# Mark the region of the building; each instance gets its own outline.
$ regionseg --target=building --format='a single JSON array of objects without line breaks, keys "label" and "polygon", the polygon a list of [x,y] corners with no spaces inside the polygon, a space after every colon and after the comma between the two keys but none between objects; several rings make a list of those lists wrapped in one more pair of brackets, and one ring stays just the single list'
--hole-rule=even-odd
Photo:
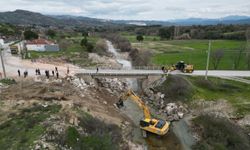
[{"label": "building", "polygon": [[35,39],[37,40],[26,41],[26,47],[28,51],[59,51],[59,47],[58,44],[55,43],[51,41],[43,39]]}]

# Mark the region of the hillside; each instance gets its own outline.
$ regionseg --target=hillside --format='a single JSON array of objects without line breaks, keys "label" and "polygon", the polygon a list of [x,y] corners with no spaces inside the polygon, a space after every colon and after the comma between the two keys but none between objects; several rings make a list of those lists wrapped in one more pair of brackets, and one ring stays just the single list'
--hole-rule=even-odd
[{"label": "hillside", "polygon": [[137,25],[141,26],[150,25],[160,25],[165,26],[176,25],[206,25],[227,24],[250,24],[250,17],[246,16],[229,16],[222,18],[215,19],[197,18],[180,19],[174,20],[165,21],[145,20],[109,20],[93,18],[85,17],[81,16],[61,15],[56,16],[48,15],[44,15],[40,13],[32,12],[24,10],[15,10],[17,11],[1,12],[0,15],[0,23],[6,23],[22,25],[31,25],[36,24],[34,25],[53,26],[108,26],[113,25],[111,26],[130,25]]},{"label": "hillside", "polygon": [[9,12],[4,12],[0,13],[0,22],[3,23],[18,24],[25,25],[29,24],[44,25],[51,25],[53,26],[59,23],[63,23],[59,20],[55,19],[51,17],[46,16],[39,13],[32,12],[23,10],[15,10],[17,11]]},{"label": "hillside", "polygon": [[4,12],[0,13],[0,23],[7,23],[19,25],[31,25],[36,24],[34,25],[51,26],[99,26],[106,25],[107,23],[99,19],[96,19],[84,17],[62,16],[49,16],[34,12],[32,12],[24,10],[15,10],[17,11],[9,12]]}]

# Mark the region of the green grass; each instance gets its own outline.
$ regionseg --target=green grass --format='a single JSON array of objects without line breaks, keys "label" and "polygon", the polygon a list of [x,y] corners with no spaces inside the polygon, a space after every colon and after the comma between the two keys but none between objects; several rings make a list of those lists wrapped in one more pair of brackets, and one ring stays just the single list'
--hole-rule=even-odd
[{"label": "green grass", "polygon": [[16,84],[16,81],[13,79],[5,78],[7,79],[2,79],[1,78],[0,83],[7,85]]},{"label": "green grass", "polygon": [[[183,60],[188,63],[193,64],[194,64],[195,69],[205,69],[207,57],[208,40],[190,40],[188,41],[172,41],[158,42],[156,49],[156,52],[152,60],[153,63],[159,65],[174,64],[179,61]],[[211,51],[212,52],[218,49],[223,49],[224,51],[224,55],[219,65],[218,69],[229,69],[227,70],[233,69],[233,57],[238,53],[234,50],[236,50],[242,46],[242,45],[246,45],[244,41],[218,40],[217,40],[212,42],[212,46]],[[246,61],[244,55],[245,54],[241,54],[242,58],[238,69],[239,69],[243,70],[247,68]],[[210,59],[210,69],[213,69],[212,59]],[[163,49],[165,46],[165,50]]]},{"label": "green grass", "polygon": [[205,81],[203,77],[188,77],[189,81],[191,81],[192,84],[195,91],[192,99],[195,100],[200,99],[204,99],[210,101],[215,101],[221,99],[227,100],[236,110],[238,115],[242,115],[249,114],[250,112],[250,94],[249,96],[250,90],[250,85],[248,84],[243,83],[235,81],[221,79],[219,78],[215,78],[211,77],[210,76],[209,81]]},{"label": "green grass", "polygon": [[[132,44],[132,46],[138,48],[153,51],[154,55],[152,59],[152,64],[159,65],[169,65],[174,64],[179,61],[182,60],[187,63],[194,64],[195,69],[205,69],[207,57],[208,44],[208,40],[160,40],[159,36],[144,36],[144,41],[140,43],[136,40],[136,36],[130,34],[122,33],[123,36],[129,39]],[[246,45],[246,41],[226,40],[212,40],[211,52],[220,49],[224,50],[224,55],[219,65],[218,69],[226,69],[230,70],[233,69],[233,57],[238,54],[237,51],[240,48]],[[242,59],[238,69],[243,70],[247,69],[245,54],[242,54]],[[210,69],[214,69],[212,64],[212,60],[210,58]]]},{"label": "green grass", "polygon": [[250,85],[240,82],[223,79],[213,77],[209,77],[209,80],[204,80],[204,77],[185,76],[175,75],[168,76],[166,81],[162,82],[164,83],[154,89],[166,95],[166,99],[167,103],[176,101],[180,101],[185,103],[190,104],[195,107],[195,101],[199,100],[214,101],[221,100],[225,100],[235,108],[235,115],[239,116],[243,116],[246,114],[250,114]]},{"label": "green grass", "polygon": [[117,143],[112,143],[112,140],[110,136],[106,132],[105,135],[99,136],[101,135],[87,135],[89,136],[82,135],[79,133],[75,127],[68,127],[68,128],[66,131],[65,145],[69,146],[67,147],[71,147],[74,149],[90,149],[95,150],[104,149],[102,150],[116,149]]},{"label": "green grass", "polygon": [[81,114],[79,126],[83,128],[86,134],[83,134],[79,133],[76,127],[68,127],[65,133],[65,137],[61,139],[63,139],[62,143],[68,147],[72,147],[74,149],[88,149],[97,150],[101,149],[105,150],[114,149],[118,149],[120,143],[122,139],[120,128],[118,126],[111,124],[107,124],[104,122],[98,119],[93,117],[89,114],[85,112],[79,110],[77,111]]},{"label": "green grass", "polygon": [[33,145],[33,142],[39,138],[44,132],[47,129],[40,123],[42,122],[52,114],[58,112],[62,106],[58,105],[53,105],[46,107],[47,108],[38,105],[28,109],[23,109],[20,114],[10,116],[10,120],[9,120],[5,122],[0,125],[0,143],[1,149],[30,149],[29,147]]}]

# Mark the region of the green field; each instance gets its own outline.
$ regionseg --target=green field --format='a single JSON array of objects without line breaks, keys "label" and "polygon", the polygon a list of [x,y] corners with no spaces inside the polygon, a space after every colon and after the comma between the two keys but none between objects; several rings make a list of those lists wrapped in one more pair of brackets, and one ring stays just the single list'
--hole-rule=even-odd
[{"label": "green field", "polygon": [[[163,40],[165,41],[160,40],[158,36],[144,36],[144,41],[140,43],[136,40],[136,36],[130,35],[123,35],[131,42],[133,47],[151,51],[155,54],[152,59],[152,63],[156,65],[167,65],[174,64],[179,61],[182,60],[187,63],[194,64],[195,69],[205,69],[207,57],[208,44],[208,40]],[[224,55],[219,65],[218,69],[227,69],[229,70],[234,68],[233,61],[234,57],[238,55],[238,50],[246,45],[246,41],[224,40],[212,40],[211,51],[212,52],[219,49],[224,50]],[[239,67],[237,69],[243,70],[247,69],[245,54],[243,51]],[[210,69],[213,69],[212,61],[210,58]]]}]

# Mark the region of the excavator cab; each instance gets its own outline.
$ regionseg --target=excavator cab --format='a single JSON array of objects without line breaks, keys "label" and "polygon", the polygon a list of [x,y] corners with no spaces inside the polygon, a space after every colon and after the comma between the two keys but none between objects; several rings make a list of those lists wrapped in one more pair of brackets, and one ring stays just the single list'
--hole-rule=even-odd
[{"label": "excavator cab", "polygon": [[114,105],[119,109],[123,107],[124,107],[124,103],[122,99],[118,99],[120,100],[116,103]]}]

